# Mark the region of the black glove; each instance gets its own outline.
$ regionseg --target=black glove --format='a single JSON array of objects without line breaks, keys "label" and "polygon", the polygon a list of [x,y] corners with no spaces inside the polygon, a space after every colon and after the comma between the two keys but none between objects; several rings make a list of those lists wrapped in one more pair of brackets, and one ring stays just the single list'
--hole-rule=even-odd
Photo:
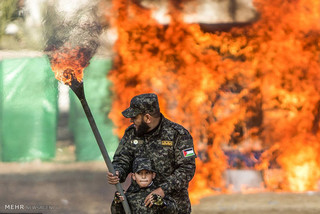
[{"label": "black glove", "polygon": [[152,194],[152,201],[153,205],[162,206],[164,205],[164,203],[163,199],[160,195],[156,194]]},{"label": "black glove", "polygon": [[116,190],[114,198],[114,202],[117,204],[122,202],[120,196],[121,196],[119,192],[117,191]]}]

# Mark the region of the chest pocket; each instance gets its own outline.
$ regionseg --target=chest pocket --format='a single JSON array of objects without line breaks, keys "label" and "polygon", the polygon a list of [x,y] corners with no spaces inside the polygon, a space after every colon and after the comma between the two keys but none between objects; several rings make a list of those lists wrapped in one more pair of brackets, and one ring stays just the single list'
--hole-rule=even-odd
[{"label": "chest pocket", "polygon": [[134,155],[137,157],[146,155],[145,154],[145,144],[144,140],[138,139],[132,139],[130,142],[132,148],[134,152]]},{"label": "chest pocket", "polygon": [[156,176],[156,180],[163,176],[165,177],[171,174],[173,170],[174,160],[174,154],[173,143],[171,147],[171,145],[162,145],[162,142],[163,141],[159,140],[154,142],[151,148],[149,148],[153,151],[149,151],[149,154],[151,154],[151,159],[153,160],[155,168],[158,173],[159,174]]},{"label": "chest pocket", "polygon": [[158,151],[160,160],[161,159],[164,159],[169,161],[174,159],[174,152],[173,145],[173,141],[164,141],[158,140],[156,146],[157,144],[156,149]]}]

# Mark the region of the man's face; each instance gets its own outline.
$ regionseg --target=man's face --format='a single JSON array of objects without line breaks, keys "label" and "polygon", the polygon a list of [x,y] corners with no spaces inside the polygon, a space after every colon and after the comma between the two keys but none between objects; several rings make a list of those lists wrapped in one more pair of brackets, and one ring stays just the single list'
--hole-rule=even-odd
[{"label": "man's face", "polygon": [[148,170],[143,169],[138,172],[134,173],[133,174],[132,179],[136,181],[140,188],[144,188],[149,186],[152,181],[155,177],[156,173],[153,172]]},{"label": "man's face", "polygon": [[130,119],[130,121],[134,124],[135,128],[135,134],[140,137],[144,135],[146,133],[147,133],[150,128],[147,123],[143,120],[143,116],[144,115],[140,114],[135,117]]}]

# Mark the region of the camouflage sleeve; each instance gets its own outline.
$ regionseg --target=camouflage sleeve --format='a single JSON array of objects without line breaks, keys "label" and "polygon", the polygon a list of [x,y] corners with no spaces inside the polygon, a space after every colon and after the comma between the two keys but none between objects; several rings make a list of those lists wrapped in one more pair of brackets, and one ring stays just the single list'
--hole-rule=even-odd
[{"label": "camouflage sleeve", "polygon": [[128,131],[126,131],[120,142],[118,147],[114,155],[112,163],[114,167],[115,171],[119,171],[119,174],[120,182],[124,182],[128,174],[131,172],[133,156],[132,147],[131,149],[130,143],[128,143],[129,138],[129,134]]},{"label": "camouflage sleeve", "polygon": [[191,135],[186,130],[184,134],[179,134],[176,141],[174,151],[175,149],[175,169],[173,173],[168,177],[164,183],[160,184],[160,186],[166,195],[173,191],[177,191],[183,188],[187,188],[189,183],[193,177],[195,172],[195,161],[196,155],[194,151],[193,140]]},{"label": "camouflage sleeve", "polygon": [[178,210],[175,200],[173,198],[166,196],[163,198],[164,204],[164,205],[162,209],[163,209],[164,213],[169,214],[174,214],[178,212]]},{"label": "camouflage sleeve", "polygon": [[115,201],[112,201],[111,208],[111,214],[125,214],[125,211],[122,205],[122,203],[115,203]]}]

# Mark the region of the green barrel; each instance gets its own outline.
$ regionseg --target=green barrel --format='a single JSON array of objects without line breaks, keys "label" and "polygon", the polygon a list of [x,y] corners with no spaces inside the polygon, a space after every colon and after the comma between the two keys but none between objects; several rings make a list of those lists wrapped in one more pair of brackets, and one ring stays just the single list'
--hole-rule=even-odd
[{"label": "green barrel", "polygon": [[51,70],[47,57],[38,57],[34,58],[26,58],[6,59],[1,61],[0,66],[0,151],[2,161],[8,162],[11,161],[29,161],[37,159],[44,160],[50,160],[55,156],[56,144],[57,118],[58,113],[57,96],[58,96],[57,83]]},{"label": "green barrel", "polygon": [[[84,70],[84,86],[85,96],[98,128],[107,150],[110,157],[113,157],[115,151],[118,145],[118,138],[113,133],[113,122],[107,117],[111,107],[111,96],[109,88],[111,83],[107,78],[107,74],[111,67],[111,60],[94,58],[90,61],[90,65]],[[79,100],[71,89],[70,92],[70,100],[69,125],[70,129],[73,134],[76,148],[76,159],[79,161],[84,161],[101,160],[103,159],[99,148],[83,109]]]}]

